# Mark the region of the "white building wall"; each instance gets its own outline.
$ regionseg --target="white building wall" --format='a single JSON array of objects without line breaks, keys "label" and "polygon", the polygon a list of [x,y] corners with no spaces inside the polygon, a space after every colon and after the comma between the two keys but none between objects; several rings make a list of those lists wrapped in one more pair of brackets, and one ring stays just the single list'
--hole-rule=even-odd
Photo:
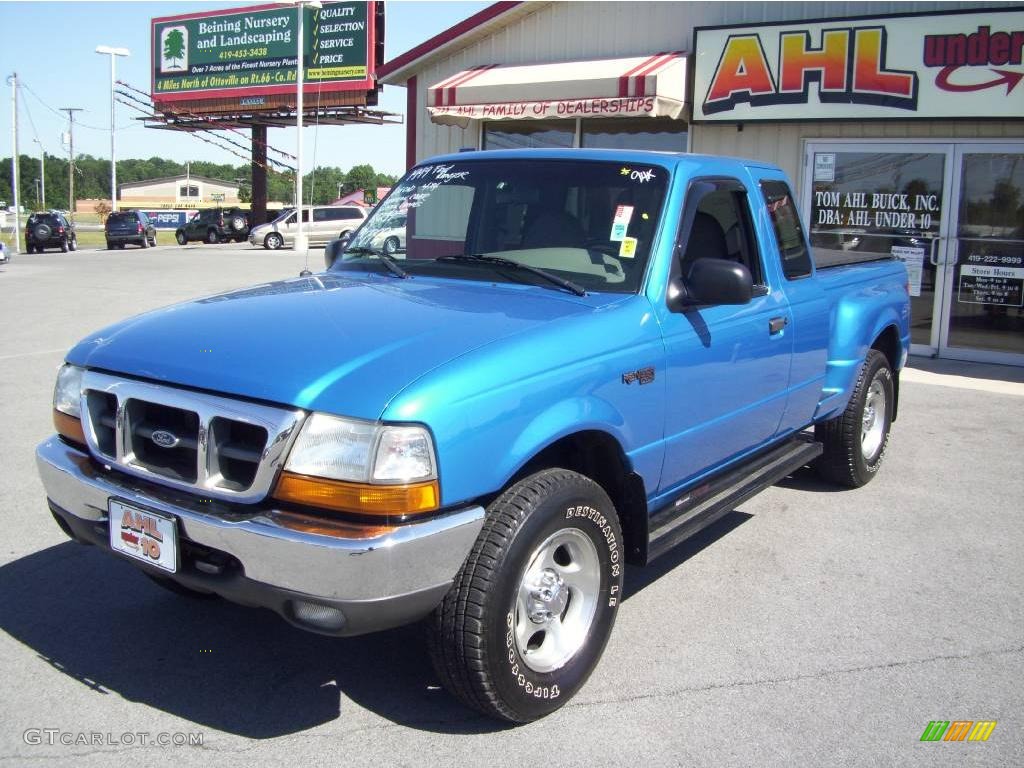
[{"label": "white building wall", "polygon": [[[509,12],[510,22],[493,33],[470,42],[417,71],[416,160],[480,145],[480,121],[474,121],[465,129],[432,124],[426,111],[428,87],[471,66],[496,63],[509,65],[646,55],[669,50],[692,51],[693,28],[702,26],[952,10],[978,8],[974,2],[691,2],[532,2],[522,11]],[[827,137],[837,130],[853,138],[881,135],[918,136],[917,130],[946,136],[981,135],[1021,135],[1019,125],[1004,124],[1002,128],[958,123],[874,123],[747,125],[740,134],[734,126],[691,126],[693,152],[724,153],[775,159],[792,175],[798,170],[799,138],[806,136]]]}]

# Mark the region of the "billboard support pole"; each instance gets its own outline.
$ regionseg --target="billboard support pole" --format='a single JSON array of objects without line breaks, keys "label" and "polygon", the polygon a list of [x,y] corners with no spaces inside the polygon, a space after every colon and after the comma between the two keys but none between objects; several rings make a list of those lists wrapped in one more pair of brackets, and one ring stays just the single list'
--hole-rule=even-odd
[{"label": "billboard support pole", "polygon": [[251,226],[256,226],[265,222],[267,217],[267,151],[268,129],[266,125],[252,125],[252,173],[251,196]]}]

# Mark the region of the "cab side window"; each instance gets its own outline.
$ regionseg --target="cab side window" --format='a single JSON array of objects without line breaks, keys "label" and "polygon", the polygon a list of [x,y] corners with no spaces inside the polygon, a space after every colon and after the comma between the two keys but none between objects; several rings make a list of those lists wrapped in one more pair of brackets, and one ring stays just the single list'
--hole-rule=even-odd
[{"label": "cab side window", "polygon": [[788,185],[781,181],[766,180],[761,182],[762,193],[772,222],[780,254],[784,274],[787,279],[794,280],[809,276],[811,272],[811,260],[803,230]]},{"label": "cab side window", "polygon": [[704,192],[697,205],[691,228],[681,250],[682,254],[681,262],[682,274],[686,275],[692,262],[699,258],[723,259],[740,263],[749,269],[756,294],[758,287],[764,287],[764,279],[760,256],[754,234],[746,192],[738,182],[714,182],[709,190]]}]

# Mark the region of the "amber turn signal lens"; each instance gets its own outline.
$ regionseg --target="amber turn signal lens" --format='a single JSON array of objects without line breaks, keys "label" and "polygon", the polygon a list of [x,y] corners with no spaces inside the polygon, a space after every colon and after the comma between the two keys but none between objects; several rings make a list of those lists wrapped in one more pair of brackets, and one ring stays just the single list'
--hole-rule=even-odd
[{"label": "amber turn signal lens", "polygon": [[81,445],[85,445],[86,441],[81,421],[80,419],[70,416],[53,408],[53,423],[58,434],[72,441]]},{"label": "amber turn signal lens", "polygon": [[282,472],[273,495],[280,500],[340,511],[371,515],[414,515],[435,511],[439,505],[439,490],[437,481],[405,485],[375,485],[343,482],[286,472]]}]

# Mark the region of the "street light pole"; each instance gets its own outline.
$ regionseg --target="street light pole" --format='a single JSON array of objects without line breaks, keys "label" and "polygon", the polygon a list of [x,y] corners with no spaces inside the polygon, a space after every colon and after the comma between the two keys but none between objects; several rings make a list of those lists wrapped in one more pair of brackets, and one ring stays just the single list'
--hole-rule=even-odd
[{"label": "street light pole", "polygon": [[111,86],[110,108],[111,120],[111,210],[117,211],[116,163],[115,146],[115,86],[116,82],[115,65],[116,56],[130,56],[130,51],[125,48],[118,48],[100,45],[95,49],[97,53],[110,56]]},{"label": "street light pole", "polygon": [[41,141],[37,138],[32,140],[39,145],[40,153],[40,175],[41,197],[41,209],[46,210],[45,181],[45,152]]},{"label": "street light pole", "polygon": [[303,158],[304,66],[304,4],[300,1],[296,3],[297,23],[297,105],[296,109],[297,119],[297,153],[296,166],[297,229],[295,240],[296,250],[301,253],[307,252],[308,246],[305,227],[303,225],[303,189],[302,166]]}]

